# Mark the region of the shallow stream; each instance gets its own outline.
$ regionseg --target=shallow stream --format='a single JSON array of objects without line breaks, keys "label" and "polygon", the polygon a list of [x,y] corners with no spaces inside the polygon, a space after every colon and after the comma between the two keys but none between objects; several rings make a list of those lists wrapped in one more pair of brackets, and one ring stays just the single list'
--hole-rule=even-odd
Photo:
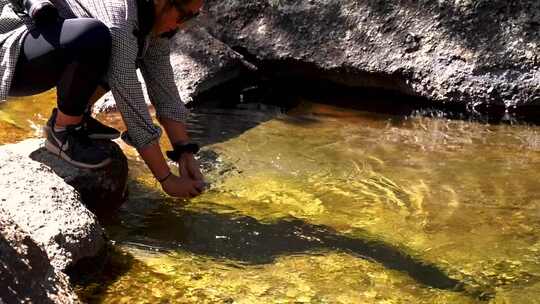
[{"label": "shallow stream", "polygon": [[[406,117],[375,114],[302,101],[298,107],[286,112],[265,105],[241,105],[235,109],[199,109],[191,116],[190,127],[194,139],[206,144],[202,155],[211,189],[191,202],[165,197],[133,149],[123,145],[130,162],[129,198],[115,218],[106,223],[106,228],[117,249],[107,271],[79,286],[79,293],[85,301],[107,303],[540,303],[540,127],[524,125],[497,125],[416,115]],[[54,92],[14,101],[0,106],[0,145],[37,136],[54,103]],[[121,128],[118,115],[107,114],[100,118]]]}]

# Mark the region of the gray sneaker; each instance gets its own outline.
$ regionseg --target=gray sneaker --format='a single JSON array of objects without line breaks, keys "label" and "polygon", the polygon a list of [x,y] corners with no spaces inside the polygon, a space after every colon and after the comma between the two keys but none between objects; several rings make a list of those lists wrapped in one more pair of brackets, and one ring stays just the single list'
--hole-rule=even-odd
[{"label": "gray sneaker", "polygon": [[54,119],[50,119],[47,125],[44,129],[46,137],[45,148],[53,154],[58,156],[73,165],[81,168],[94,169],[100,168],[109,164],[112,161],[107,152],[96,146],[88,136],[82,125],[74,125],[66,127],[66,130],[55,132],[53,125]]}]

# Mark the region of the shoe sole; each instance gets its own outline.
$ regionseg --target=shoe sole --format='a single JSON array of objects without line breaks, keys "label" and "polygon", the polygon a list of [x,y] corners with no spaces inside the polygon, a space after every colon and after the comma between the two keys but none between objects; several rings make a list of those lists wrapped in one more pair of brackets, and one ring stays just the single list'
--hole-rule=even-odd
[{"label": "shoe sole", "polygon": [[[90,134],[87,136],[91,139],[98,140],[112,140],[117,139],[121,136],[120,135],[119,133],[114,135],[98,134]],[[42,131],[45,138],[47,133],[48,131],[49,133],[50,127],[46,126],[44,126]]]},{"label": "shoe sole", "polygon": [[109,158],[106,159],[100,163],[92,165],[92,164],[83,163],[73,160],[56,146],[53,144],[47,139],[45,143],[45,147],[48,151],[57,156],[58,156],[67,162],[75,166],[80,168],[91,169],[98,169],[106,166],[111,163],[111,159]]}]

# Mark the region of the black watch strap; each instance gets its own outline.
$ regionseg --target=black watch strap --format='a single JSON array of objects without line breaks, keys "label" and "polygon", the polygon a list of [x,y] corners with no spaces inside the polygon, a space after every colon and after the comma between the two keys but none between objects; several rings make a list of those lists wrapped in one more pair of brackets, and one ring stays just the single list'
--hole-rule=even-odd
[{"label": "black watch strap", "polygon": [[199,152],[200,148],[198,144],[194,143],[188,143],[186,144],[174,144],[173,147],[174,151],[167,151],[166,154],[170,160],[177,162],[178,162],[183,153],[190,153],[195,154]]}]

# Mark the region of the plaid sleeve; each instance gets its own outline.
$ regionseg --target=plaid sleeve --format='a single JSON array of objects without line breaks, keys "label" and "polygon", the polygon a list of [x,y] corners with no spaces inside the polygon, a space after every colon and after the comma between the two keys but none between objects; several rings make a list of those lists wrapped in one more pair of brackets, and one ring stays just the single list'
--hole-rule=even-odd
[{"label": "plaid sleeve", "polygon": [[111,64],[108,75],[110,87],[118,108],[122,116],[127,128],[127,133],[124,133],[122,137],[127,143],[137,148],[141,148],[158,140],[162,133],[161,129],[156,125],[153,122],[144,99],[143,90],[136,73],[136,63],[138,48],[137,40],[128,27],[111,27],[112,43]]},{"label": "plaid sleeve", "polygon": [[185,122],[189,114],[189,110],[185,106],[179,94],[174,78],[174,73],[170,61],[170,48],[168,39],[157,38],[152,40],[143,58],[140,63],[140,69],[146,83],[149,96],[151,101],[155,108],[158,117],[171,119],[175,121]]}]

